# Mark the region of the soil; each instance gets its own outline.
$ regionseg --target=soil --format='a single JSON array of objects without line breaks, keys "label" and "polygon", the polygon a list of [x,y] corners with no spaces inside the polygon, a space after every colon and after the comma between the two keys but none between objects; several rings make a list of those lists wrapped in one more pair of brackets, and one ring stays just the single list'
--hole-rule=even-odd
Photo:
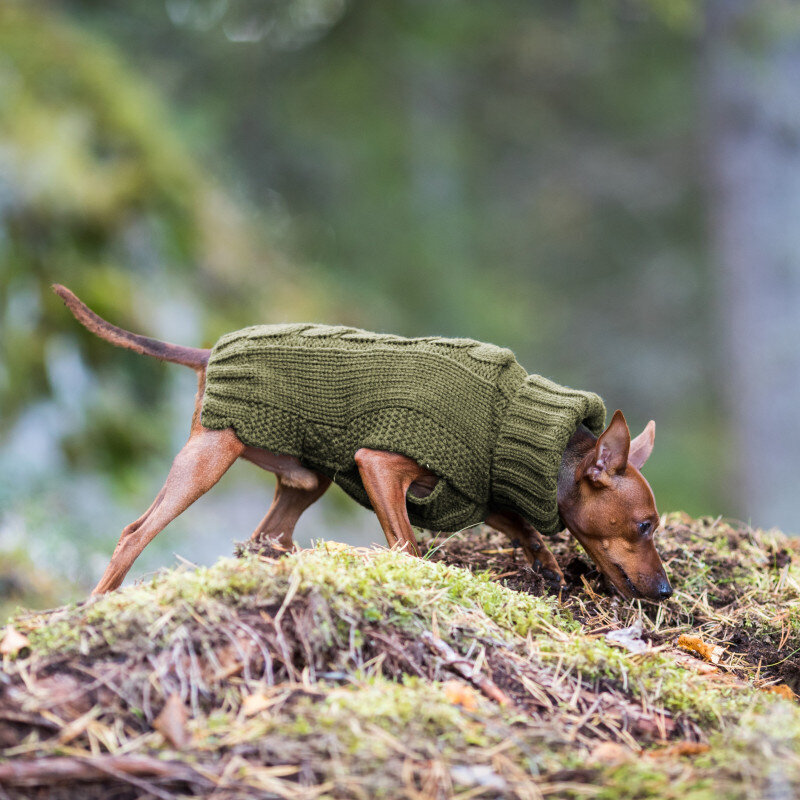
[{"label": "soil", "polygon": [[[753,602],[753,574],[756,569],[776,578],[782,569],[800,560],[800,542],[784,539],[778,544],[743,524],[720,520],[696,519],[680,514],[671,517],[660,533],[657,547],[675,588],[680,590],[684,581],[702,578],[705,604],[693,607],[689,619],[680,595],[663,604],[640,600],[642,613],[653,621],[660,616],[662,633],[646,630],[642,637],[656,645],[675,639],[674,629],[689,622],[695,628],[705,628],[705,640],[723,645],[727,651],[743,658],[728,670],[741,678],[756,671],[763,679],[784,682],[800,694],[800,637],[786,629],[771,639],[760,630],[756,635],[747,611]],[[563,572],[566,586],[560,590],[535,567],[529,566],[519,545],[485,525],[453,536],[422,534],[419,541],[424,557],[476,571],[487,571],[500,582],[517,591],[537,595],[559,595],[564,604],[582,624],[600,633],[608,628],[609,608],[622,600],[577,544],[566,531],[548,538],[547,543]],[[709,534],[714,535],[710,547]]]}]

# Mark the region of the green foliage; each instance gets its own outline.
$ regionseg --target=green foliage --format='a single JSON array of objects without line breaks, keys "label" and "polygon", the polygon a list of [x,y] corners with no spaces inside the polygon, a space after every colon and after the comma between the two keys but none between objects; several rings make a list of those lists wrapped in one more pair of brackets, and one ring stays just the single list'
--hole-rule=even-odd
[{"label": "green foliage", "polygon": [[4,234],[0,278],[0,302],[8,311],[2,318],[3,364],[0,386],[3,425],[11,424],[17,412],[38,397],[47,383],[45,364],[55,322],[46,310],[57,308],[48,291],[49,282],[57,280],[71,285],[104,315],[130,322],[134,287],[145,276],[130,274],[132,255],[125,252],[125,240],[136,229],[162,244],[152,256],[168,258],[179,269],[198,256],[193,244],[198,224],[192,203],[200,188],[200,177],[176,139],[166,133],[167,126],[159,102],[126,71],[112,50],[86,36],[50,12],[10,2],[0,9],[0,47],[4,89],[0,111],[4,160],[9,193],[0,222]]},{"label": "green foliage", "polygon": [[[294,284],[301,274],[290,274],[249,218],[249,211],[224,194],[179,133],[158,92],[130,70],[114,46],[77,27],[47,5],[7,3],[0,7],[0,139],[4,193],[0,222],[0,426],[6,432],[22,412],[41,399],[56,396],[61,413],[73,415],[61,445],[71,467],[105,469],[116,475],[167,449],[166,392],[171,383],[164,367],[112,348],[81,330],[48,289],[52,282],[65,283],[102,316],[130,329],[158,335],[165,325],[195,339],[185,344],[208,345],[224,330],[271,317],[275,308],[290,316],[301,310],[313,318],[329,302],[312,287],[300,293]],[[67,361],[74,370],[60,385],[58,363]],[[74,374],[76,363],[87,371],[88,377]],[[69,408],[76,391],[81,409]],[[96,371],[101,380],[86,389]]]}]

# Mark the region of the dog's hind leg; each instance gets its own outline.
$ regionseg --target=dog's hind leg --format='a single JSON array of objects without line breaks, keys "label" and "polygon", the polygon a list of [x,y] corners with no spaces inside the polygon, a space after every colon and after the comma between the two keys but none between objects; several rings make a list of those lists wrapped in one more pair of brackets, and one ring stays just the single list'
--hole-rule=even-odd
[{"label": "dog's hind leg", "polygon": [[296,457],[283,454],[275,454],[263,449],[250,446],[247,446],[243,452],[242,457],[259,467],[280,477],[285,485],[300,489],[313,490],[317,488],[319,479],[324,478],[321,474],[303,466]]},{"label": "dog's hind leg", "polygon": [[330,479],[320,474],[317,475],[317,485],[315,489],[299,488],[286,483],[282,475],[278,473],[276,491],[270,509],[250,538],[254,541],[272,541],[287,551],[293,547],[293,534],[295,526],[303,512],[321,496],[331,484]]},{"label": "dog's hind leg", "polygon": [[270,540],[281,548],[288,550],[293,547],[293,532],[298,519],[308,507],[321,497],[330,485],[330,479],[320,473],[304,467],[296,457],[280,454],[275,454],[259,448],[247,447],[242,457],[267,471],[275,473],[277,480],[276,491],[269,511],[250,537],[252,541],[265,541]]},{"label": "dog's hind leg", "polygon": [[153,505],[141,518],[124,529],[110,562],[102,578],[93,591],[95,595],[111,591],[119,586],[135,560],[146,546],[163,528],[216,483],[244,450],[244,446],[236,436],[232,429],[212,430],[199,426],[193,426],[191,437],[175,459],[163,488]]}]

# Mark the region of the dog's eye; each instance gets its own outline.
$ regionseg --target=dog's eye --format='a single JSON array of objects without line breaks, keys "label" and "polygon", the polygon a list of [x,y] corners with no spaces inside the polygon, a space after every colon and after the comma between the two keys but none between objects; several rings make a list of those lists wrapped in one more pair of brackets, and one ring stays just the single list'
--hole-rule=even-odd
[{"label": "dog's eye", "polygon": [[638,523],[638,531],[640,535],[646,535],[650,532],[652,525],[650,520]]}]

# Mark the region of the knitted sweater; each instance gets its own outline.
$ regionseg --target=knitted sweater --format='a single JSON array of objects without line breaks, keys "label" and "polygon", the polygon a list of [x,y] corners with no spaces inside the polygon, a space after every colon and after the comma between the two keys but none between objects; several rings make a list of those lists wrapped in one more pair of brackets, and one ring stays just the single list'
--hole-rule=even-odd
[{"label": "knitted sweater", "polygon": [[471,340],[430,337],[411,339],[342,327],[305,324],[259,325],[224,335],[213,348],[208,366],[201,420],[203,425],[216,430],[231,427],[245,444],[296,457],[306,466],[328,476],[363,506],[371,507],[354,460],[355,451],[363,447],[405,454],[441,478],[427,498],[407,494],[407,509],[412,524],[434,530],[455,531],[481,522],[492,509],[514,509],[545,535],[561,529],[556,499],[557,473],[568,440],[581,422],[596,434],[604,428],[605,408],[598,395],[562,387],[538,375],[528,375],[508,349]]}]

